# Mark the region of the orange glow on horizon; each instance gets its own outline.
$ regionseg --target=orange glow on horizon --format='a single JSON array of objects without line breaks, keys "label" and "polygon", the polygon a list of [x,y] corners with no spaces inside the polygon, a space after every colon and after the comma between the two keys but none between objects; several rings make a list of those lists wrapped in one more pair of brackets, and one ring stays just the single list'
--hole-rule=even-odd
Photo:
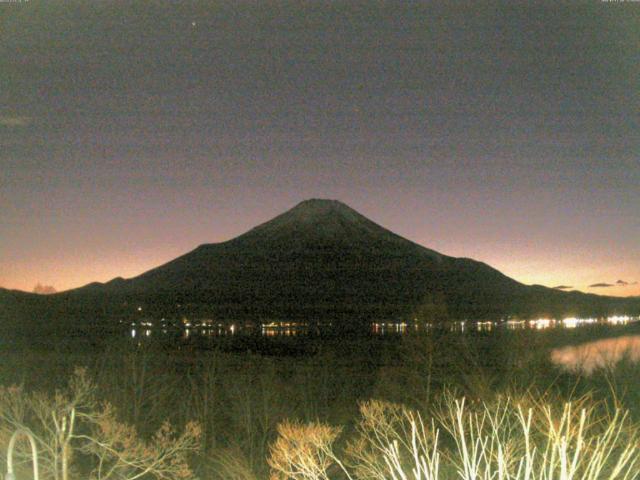
[{"label": "orange glow on horizon", "polygon": [[[83,262],[75,262],[68,264],[50,262],[50,267],[45,269],[40,265],[26,265],[22,268],[0,273],[0,287],[31,292],[38,283],[44,286],[53,286],[58,292],[80,287],[93,282],[106,282],[116,277],[131,278],[141,274],[170,260],[179,255],[171,253],[163,255],[149,255],[126,263],[113,258],[109,261]],[[574,287],[566,291],[573,290],[600,295],[624,297],[633,296],[640,296],[640,283],[623,286],[613,286],[605,288],[589,288],[591,279],[583,280],[584,275],[568,272],[555,278],[551,276],[540,274],[535,275],[515,269],[513,273],[507,268],[503,269],[496,267],[506,275],[520,282],[528,285],[537,284],[552,288],[558,285],[566,285]],[[595,274],[591,274],[590,279],[603,278]],[[610,283],[615,285],[615,280]]]}]

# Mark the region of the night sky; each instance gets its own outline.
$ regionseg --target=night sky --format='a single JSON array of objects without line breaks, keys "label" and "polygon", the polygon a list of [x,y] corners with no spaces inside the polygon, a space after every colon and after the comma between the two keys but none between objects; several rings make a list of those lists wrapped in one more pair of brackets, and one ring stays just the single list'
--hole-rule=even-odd
[{"label": "night sky", "polygon": [[640,2],[547,3],[545,8],[483,2],[472,3],[344,2],[0,2],[0,286],[31,291],[38,282],[62,290],[119,276],[132,277],[205,243],[227,240],[311,197],[338,199],[392,231],[445,254],[480,259],[519,281],[613,295],[640,295],[640,175]]}]

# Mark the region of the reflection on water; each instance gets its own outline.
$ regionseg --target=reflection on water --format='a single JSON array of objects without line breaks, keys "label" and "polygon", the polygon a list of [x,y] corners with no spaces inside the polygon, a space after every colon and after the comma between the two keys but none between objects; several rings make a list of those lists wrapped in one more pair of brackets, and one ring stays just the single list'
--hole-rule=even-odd
[{"label": "reflection on water", "polygon": [[555,321],[550,319],[542,318],[534,320],[531,320],[528,322],[530,327],[536,329],[545,329],[556,325]]},{"label": "reflection on water", "polygon": [[551,355],[551,361],[555,364],[569,371],[590,374],[595,370],[601,368],[611,367],[624,359],[634,363],[640,362],[640,335],[632,335],[589,342],[574,346],[560,348],[552,350]]},{"label": "reflection on water", "polygon": [[506,328],[511,329],[517,329],[526,328],[528,323],[524,320],[513,320],[509,319],[505,323]]},{"label": "reflection on water", "polygon": [[295,336],[305,334],[307,333],[307,329],[303,327],[299,328],[293,327],[288,328],[268,329],[263,328],[261,332],[262,335],[268,337],[287,336]]},{"label": "reflection on water", "polygon": [[564,328],[575,328],[580,326],[597,324],[608,325],[624,325],[636,320],[630,316],[611,316],[599,319],[591,317],[584,318],[574,317],[567,317],[560,319],[542,318],[527,320],[520,320],[514,319],[505,321],[506,327],[510,329],[523,329],[527,328],[536,329],[543,329],[559,327]]},{"label": "reflection on water", "polygon": [[476,330],[479,331],[491,331],[497,323],[498,322],[486,321],[478,321],[480,322],[476,322]]},{"label": "reflection on water", "polygon": [[371,332],[375,334],[379,334],[383,335],[392,333],[401,334],[407,333],[408,325],[406,322],[401,322],[397,323],[393,322],[373,322]]},{"label": "reflection on water", "polygon": [[309,325],[304,322],[271,322],[267,324],[261,324],[261,335],[267,337],[279,337],[277,336],[285,337],[296,336],[309,333]]},{"label": "reflection on water", "polygon": [[[187,340],[193,336],[206,337],[218,337],[242,334],[258,333],[265,337],[289,337],[319,332],[332,327],[331,322],[310,325],[308,322],[274,321],[256,326],[243,323],[221,323],[210,319],[194,320],[184,319],[172,322],[164,318],[157,322],[150,320],[131,322],[130,334],[131,338],[139,340],[143,337],[177,335]],[[539,330],[553,328],[571,329],[586,325],[624,325],[639,319],[628,316],[611,316],[604,318],[588,318],[568,317],[560,319],[542,318],[524,320],[512,318],[499,321],[480,320],[476,321],[467,320],[441,323],[380,321],[372,322],[370,332],[375,335],[399,335],[416,332],[424,333],[436,329],[460,333],[475,332],[490,332],[502,329],[516,330],[521,329]]]}]

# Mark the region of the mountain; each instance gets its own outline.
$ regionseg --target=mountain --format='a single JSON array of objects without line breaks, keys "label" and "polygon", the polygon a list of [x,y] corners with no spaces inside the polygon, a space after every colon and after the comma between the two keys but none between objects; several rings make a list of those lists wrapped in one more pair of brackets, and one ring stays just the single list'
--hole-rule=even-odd
[{"label": "mountain", "polygon": [[599,315],[640,309],[640,299],[624,299],[561,291],[538,286],[525,286],[485,264],[470,259],[450,257],[416,244],[385,229],[339,201],[313,199],[302,202],[290,210],[232,240],[214,244],[205,244],[182,256],[131,279],[118,278],[104,284],[94,283],[78,289],[34,299],[34,309],[67,316],[88,317],[133,316],[141,309],[147,316],[204,316],[227,320],[269,321],[276,319],[334,320],[340,325],[365,323],[373,319],[405,319],[418,317],[426,320],[499,318],[508,315],[528,316]]}]

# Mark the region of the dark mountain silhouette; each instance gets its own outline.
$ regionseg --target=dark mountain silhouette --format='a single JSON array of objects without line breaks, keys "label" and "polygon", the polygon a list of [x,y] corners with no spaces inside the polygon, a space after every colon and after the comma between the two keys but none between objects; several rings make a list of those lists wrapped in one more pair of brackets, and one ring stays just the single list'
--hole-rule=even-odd
[{"label": "dark mountain silhouette", "polygon": [[337,325],[361,324],[373,319],[400,319],[419,318],[427,320],[499,318],[508,315],[527,317],[542,315],[601,315],[639,310],[640,299],[625,299],[561,291],[543,287],[523,285],[485,264],[470,259],[449,257],[414,243],[383,228],[339,201],[315,199],[304,201],[285,213],[229,241],[202,245],[186,254],[132,279],[117,278],[107,283],[93,283],[81,288],[35,299],[28,295],[13,300],[13,311],[40,311],[44,316],[53,312],[68,317],[93,318],[136,315],[140,306],[147,316],[203,316],[227,320],[267,321],[280,319],[331,320]]}]

